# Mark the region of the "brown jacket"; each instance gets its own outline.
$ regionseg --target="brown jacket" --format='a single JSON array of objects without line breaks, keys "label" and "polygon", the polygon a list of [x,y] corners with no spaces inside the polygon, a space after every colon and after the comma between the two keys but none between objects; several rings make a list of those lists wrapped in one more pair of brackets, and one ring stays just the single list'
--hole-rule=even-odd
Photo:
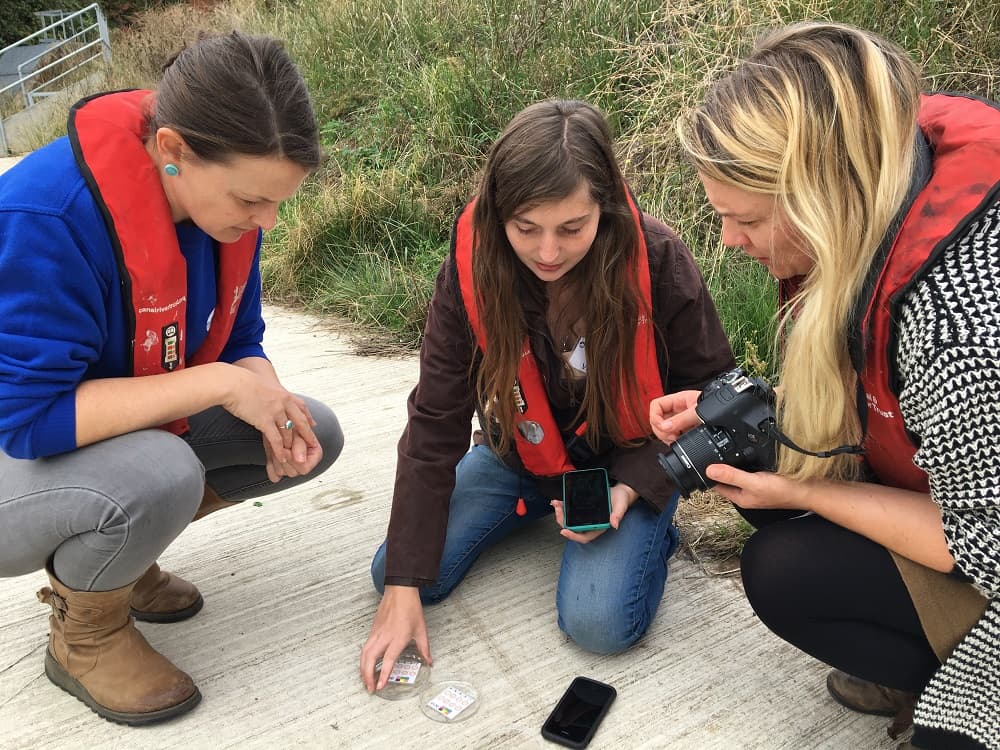
[{"label": "brown jacket", "polygon": [[[454,487],[456,465],[469,448],[472,419],[475,411],[473,358],[479,356],[463,304],[452,255],[441,267],[428,313],[420,359],[420,378],[408,401],[408,423],[398,445],[397,473],[387,539],[385,584],[424,585],[436,580],[446,532],[450,496]],[[700,272],[689,250],[670,228],[646,214],[643,218],[652,284],[653,319],[657,330],[657,354],[666,392],[701,388],[719,373],[734,366],[734,357]],[[674,491],[656,458],[665,446],[653,438],[634,449],[611,446],[589,465],[607,467],[610,479],[630,485],[652,506],[661,510]],[[546,382],[554,415],[564,430],[571,431],[576,410],[574,394],[562,375],[564,363],[552,345],[545,320],[545,301],[527,294],[523,301],[533,349]],[[541,491],[560,496],[557,483],[538,479]],[[509,465],[520,468],[516,452],[504,458]]]}]

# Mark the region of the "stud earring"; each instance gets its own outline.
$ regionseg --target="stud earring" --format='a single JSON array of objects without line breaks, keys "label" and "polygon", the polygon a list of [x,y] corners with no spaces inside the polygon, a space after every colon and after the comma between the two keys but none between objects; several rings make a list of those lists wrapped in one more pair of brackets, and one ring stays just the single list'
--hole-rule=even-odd
[{"label": "stud earring", "polygon": [[179,168],[175,164],[171,163],[167,163],[164,167],[164,172],[171,177],[179,175]]}]

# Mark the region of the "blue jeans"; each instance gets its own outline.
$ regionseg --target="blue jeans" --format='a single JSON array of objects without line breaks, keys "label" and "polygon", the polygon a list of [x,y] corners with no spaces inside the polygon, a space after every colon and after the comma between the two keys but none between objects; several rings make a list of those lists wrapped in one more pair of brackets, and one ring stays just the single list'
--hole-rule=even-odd
[{"label": "blue jeans", "polygon": [[[635,504],[625,516],[618,530],[610,529],[587,545],[566,541],[556,594],[559,627],[579,645],[592,652],[605,654],[624,651],[647,631],[661,600],[667,576],[667,561],[678,543],[678,533],[672,522],[679,496],[675,493],[662,513],[656,514],[643,500]],[[511,533],[551,513],[550,498],[539,493],[534,481],[510,469],[485,446],[477,446],[464,456],[456,468],[456,485],[451,498],[447,534],[437,581],[421,589],[421,599],[426,605],[443,600],[456,587],[481,553]],[[375,554],[370,570],[376,590],[382,593],[385,570],[385,542]],[[523,496],[528,510],[524,517],[515,514],[516,499]]]}]

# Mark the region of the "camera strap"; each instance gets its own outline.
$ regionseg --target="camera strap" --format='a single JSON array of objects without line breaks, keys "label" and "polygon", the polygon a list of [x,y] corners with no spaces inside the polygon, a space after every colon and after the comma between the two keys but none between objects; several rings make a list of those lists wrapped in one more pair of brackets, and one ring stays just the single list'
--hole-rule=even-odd
[{"label": "camera strap", "polygon": [[821,451],[812,451],[802,448],[796,444],[781,431],[774,422],[769,422],[766,431],[768,435],[781,444],[799,453],[820,458],[829,458],[838,455],[848,454],[859,455],[864,454],[864,449],[862,445],[844,445],[832,449]]}]

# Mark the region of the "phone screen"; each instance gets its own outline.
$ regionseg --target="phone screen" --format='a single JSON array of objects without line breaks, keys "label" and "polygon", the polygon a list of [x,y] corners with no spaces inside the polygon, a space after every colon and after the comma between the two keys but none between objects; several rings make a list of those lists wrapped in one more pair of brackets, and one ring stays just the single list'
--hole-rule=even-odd
[{"label": "phone screen", "polygon": [[566,527],[575,527],[608,524],[610,519],[608,482],[606,471],[602,468],[567,472],[563,476],[563,484],[565,523]]},{"label": "phone screen", "polygon": [[558,743],[577,748],[585,747],[593,736],[599,724],[616,696],[616,690],[609,685],[586,678],[577,677],[573,681],[543,725],[542,730],[543,736]]}]

